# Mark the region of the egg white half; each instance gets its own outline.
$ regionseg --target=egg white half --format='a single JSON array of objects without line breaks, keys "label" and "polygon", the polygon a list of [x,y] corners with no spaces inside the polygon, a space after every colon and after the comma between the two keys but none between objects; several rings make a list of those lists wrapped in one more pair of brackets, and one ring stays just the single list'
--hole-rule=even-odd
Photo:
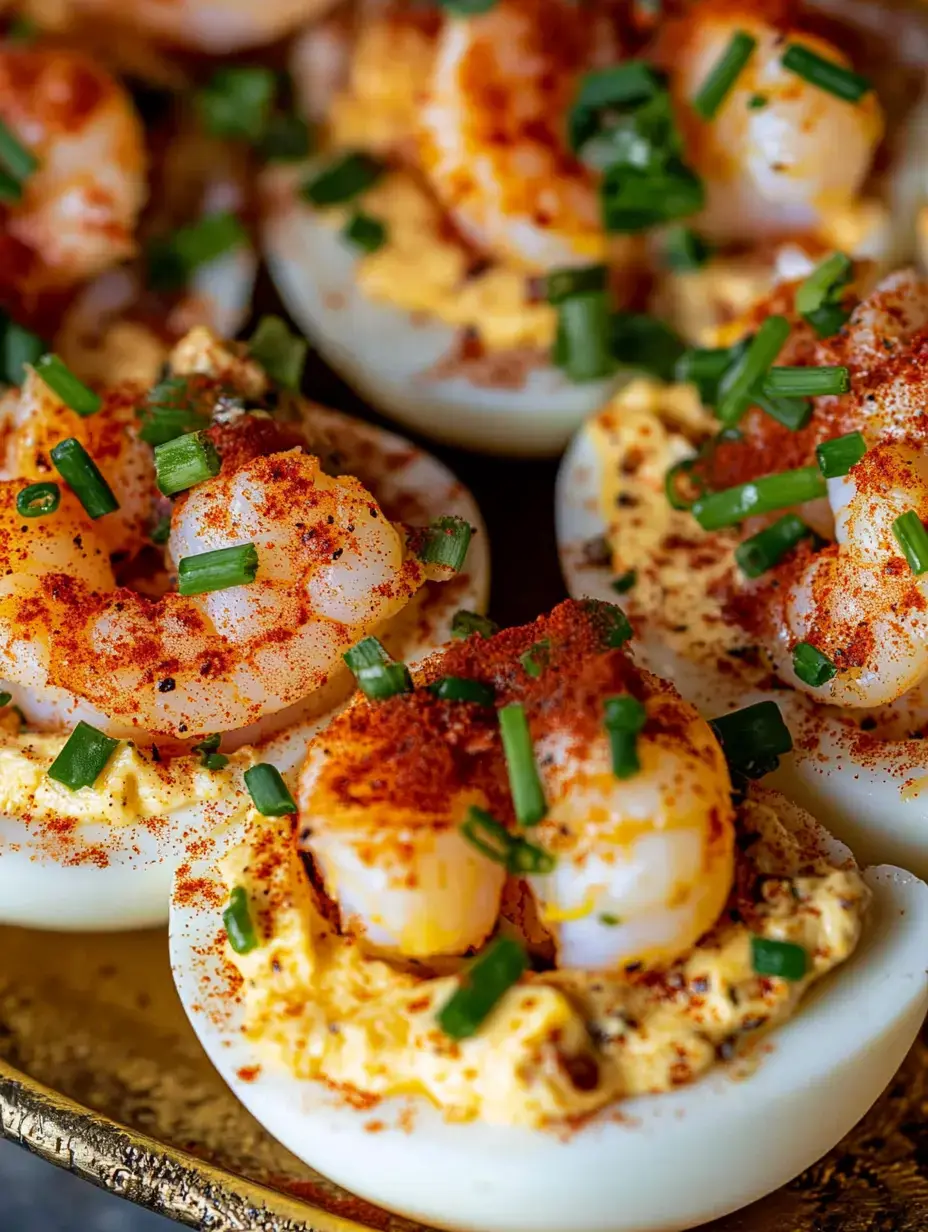
[{"label": "egg white half", "polygon": [[[924,877],[928,876],[928,742],[917,740],[886,741],[881,752],[861,755],[858,728],[841,722],[839,711],[823,707],[806,695],[785,688],[763,692],[739,683],[734,668],[724,676],[710,666],[678,655],[646,627],[634,643],[640,659],[653,671],[672,680],[681,693],[708,718],[763,700],[774,700],[798,742],[792,754],[782,759],[779,769],[766,780],[796,800],[849,845],[862,862],[892,861]],[[590,597],[622,603],[611,585],[610,567],[589,564],[582,547],[607,531],[600,509],[601,457],[589,428],[578,432],[562,463],[556,486],[556,529],[561,565],[568,591],[574,597]]]},{"label": "egg white half", "polygon": [[[171,880],[176,867],[215,827],[231,820],[248,802],[245,793],[233,794],[219,805],[195,804],[168,815],[169,825],[155,828],[144,822],[121,826],[84,822],[63,835],[43,821],[0,815],[0,923],[69,930],[114,930],[157,926],[167,920]],[[476,530],[462,571],[451,583],[431,584],[379,633],[394,656],[414,663],[448,640],[453,613],[460,608],[485,611],[489,592],[489,551],[485,527],[473,497],[443,464],[397,435],[321,407],[309,407],[306,416],[307,432],[319,451],[338,451],[344,472],[358,475],[387,508],[400,501],[415,508],[422,524],[447,513],[465,518]],[[337,671],[321,694],[287,712],[293,721],[255,749],[256,760],[273,762],[284,774],[300,764],[310,735],[348,698],[353,682],[346,669]]]},{"label": "egg white half", "polygon": [[541,456],[559,453],[575,428],[605,400],[624,378],[574,384],[550,364],[529,371],[523,384],[515,388],[480,386],[462,376],[434,378],[429,371],[454,349],[460,331],[436,320],[429,320],[369,298],[356,285],[357,252],[323,216],[299,198],[299,186],[312,172],[312,164],[297,168],[275,168],[265,174],[264,197],[270,204],[262,219],[262,245],[271,276],[292,317],[318,349],[325,360],[366,399],[399,422],[436,440],[482,451],[523,456]]},{"label": "egg white half", "polygon": [[[928,886],[898,869],[883,866],[864,873],[875,898],[859,948],[846,964],[821,981],[788,1023],[769,1035],[756,1067],[736,1078],[723,1068],[673,1093],[624,1101],[568,1134],[447,1121],[427,1100],[387,1099],[366,1110],[354,1108],[319,1082],[299,1080],[259,1055],[244,1035],[241,999],[229,995],[219,907],[203,907],[180,893],[172,904],[170,932],[172,970],[184,1008],[211,1061],[245,1106],[283,1145],[326,1176],[367,1199],[428,1225],[471,1232],[676,1232],[738,1209],[785,1183],[832,1148],[877,1099],[910,1048],[928,1007],[924,959],[928,942]],[[214,885],[219,902],[227,896],[215,866],[225,846],[218,843],[216,852],[191,868],[188,876]],[[778,800],[776,808],[788,826],[816,826],[802,811]],[[843,861],[848,851],[816,828],[829,855]]]}]

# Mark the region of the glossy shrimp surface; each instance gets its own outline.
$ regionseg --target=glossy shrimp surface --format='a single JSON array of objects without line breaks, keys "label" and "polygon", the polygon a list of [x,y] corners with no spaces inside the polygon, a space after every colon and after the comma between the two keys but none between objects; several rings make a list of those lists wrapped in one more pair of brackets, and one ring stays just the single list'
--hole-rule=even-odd
[{"label": "glossy shrimp surface", "polygon": [[[693,5],[685,18],[669,25],[662,52],[679,105],[680,118],[686,129],[688,158],[703,178],[707,194],[707,207],[698,220],[699,229],[722,240],[753,239],[814,228],[826,214],[841,209],[856,197],[868,173],[884,127],[880,107],[872,91],[856,104],[840,99],[784,68],[781,61],[788,44],[798,43],[826,59],[846,67],[852,66],[841,50],[815,35],[784,29],[773,4],[737,7],[725,0]],[[693,100],[739,30],[755,38],[757,46],[712,119],[702,122],[690,108]]]},{"label": "glossy shrimp surface", "polygon": [[[342,927],[374,947],[416,959],[465,952],[487,940],[506,902],[520,901],[519,883],[529,889],[535,934],[548,938],[562,966],[599,970],[634,961],[653,962],[680,954],[714,923],[726,900],[732,877],[732,813],[728,769],[709,727],[668,685],[636,667],[615,644],[614,608],[567,601],[545,618],[485,641],[476,636],[429,662],[426,675],[478,679],[495,694],[496,705],[521,705],[528,720],[548,812],[539,825],[517,825],[494,706],[435,698],[427,689],[371,705],[360,702],[334,721],[313,744],[300,782],[301,841],[317,863],[326,892],[339,908]],[[615,777],[603,716],[606,697],[630,694],[642,702],[647,716],[638,743],[638,768],[627,778]],[[492,841],[485,829],[472,830],[475,804],[529,847],[506,868],[484,850]],[[527,655],[544,667],[537,677],[524,668]]]},{"label": "glossy shrimp surface", "polygon": [[0,283],[22,297],[47,289],[64,288],[89,278],[134,252],[136,222],[147,193],[145,145],[141,125],[128,93],[100,67],[80,52],[48,47],[22,48],[6,45],[0,49],[0,119],[38,164],[24,180],[21,199],[8,206],[0,232]]},{"label": "glossy shrimp surface", "polygon": [[613,33],[593,15],[581,16],[569,0],[502,0],[487,13],[465,20],[447,19],[440,36],[429,98],[422,114],[422,150],[424,166],[434,188],[463,232],[490,252],[532,268],[581,263],[602,257],[604,243],[593,176],[571,155],[566,143],[565,121],[582,73],[596,64],[599,57],[614,58]]}]

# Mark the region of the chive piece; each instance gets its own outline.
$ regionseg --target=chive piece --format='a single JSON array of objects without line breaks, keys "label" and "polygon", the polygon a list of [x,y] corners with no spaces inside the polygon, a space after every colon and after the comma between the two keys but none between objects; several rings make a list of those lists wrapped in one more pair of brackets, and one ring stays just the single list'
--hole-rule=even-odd
[{"label": "chive piece", "polygon": [[349,201],[369,189],[383,174],[384,169],[382,164],[365,153],[353,152],[344,155],[332,162],[314,178],[304,183],[299,194],[307,201],[317,207],[331,206]]},{"label": "chive piece", "polygon": [[255,580],[258,566],[258,554],[254,543],[249,543],[210,551],[183,558],[178,563],[178,591],[183,596],[190,596],[213,592],[251,583]]},{"label": "chive piece", "polygon": [[258,939],[251,915],[246,890],[241,886],[236,886],[231,891],[228,905],[224,910],[222,918],[230,947],[235,953],[244,955],[258,947]]},{"label": "chive piece", "polygon": [[696,457],[682,459],[667,470],[664,481],[664,488],[666,497],[672,508],[681,511],[690,510],[706,489],[700,480],[700,492],[688,498],[681,492],[679,481],[682,476],[689,476],[699,461]]},{"label": "chive piece", "polygon": [[797,431],[807,426],[811,419],[813,411],[812,403],[806,398],[774,397],[756,389],[752,393],[752,399],[766,414],[792,431]]},{"label": "chive piece", "polygon": [[0,708],[4,708],[8,706],[12,700],[12,694],[6,691],[0,692]]},{"label": "chive piece", "polygon": [[710,723],[721,746],[731,771],[751,779],[759,778],[775,769],[779,763],[779,757],[791,751],[793,746],[792,738],[775,701],[763,701],[713,719]]},{"label": "chive piece", "polygon": [[769,101],[767,96],[757,93],[750,97],[747,103],[748,109],[753,110],[758,110],[766,107]]},{"label": "chive piece", "polygon": [[821,472],[826,479],[845,476],[857,462],[861,460],[867,451],[865,439],[858,430],[827,441],[817,446],[816,455]]},{"label": "chive piece", "polygon": [[478,15],[488,11],[494,7],[496,0],[438,0],[439,6],[454,16],[467,17]]},{"label": "chive piece", "polygon": [[629,779],[639,772],[640,766],[637,750],[637,738],[646,721],[646,709],[638,699],[628,695],[606,697],[604,704],[604,725],[610,738],[613,774],[618,779]]},{"label": "chive piece", "polygon": [[81,444],[74,438],[69,438],[50,449],[50,458],[56,469],[75,494],[88,515],[95,520],[118,509],[119,503],[93,460]]},{"label": "chive piece", "polygon": [[291,112],[274,112],[269,118],[263,134],[258,144],[259,152],[266,162],[299,162],[308,156],[312,148],[312,135],[308,123],[300,116]]},{"label": "chive piece", "polygon": [[459,986],[437,1013],[437,1022],[441,1030],[449,1037],[456,1040],[467,1039],[475,1034],[507,991],[518,982],[528,965],[527,957],[521,945],[512,938],[501,936],[492,941],[463,972]]},{"label": "chive piece", "polygon": [[740,29],[733,34],[726,49],[701,85],[693,100],[694,110],[705,120],[713,119],[751,57],[756,47],[756,39]]},{"label": "chive piece", "polygon": [[605,649],[622,649],[631,638],[633,631],[627,616],[618,605],[592,599],[585,601],[584,608],[592,619]]},{"label": "chive piece", "polygon": [[255,808],[263,816],[277,817],[297,813],[297,806],[278,769],[270,763],[260,763],[244,770],[244,781]]},{"label": "chive piece", "polygon": [[528,676],[535,679],[540,678],[544,671],[550,664],[551,647],[549,639],[545,638],[529,647],[529,649],[519,656],[519,662]]},{"label": "chive piece", "polygon": [[573,295],[561,301],[558,308],[558,329],[559,343],[553,358],[572,383],[579,383],[600,379],[612,373],[616,365],[612,354],[609,301],[607,293],[594,291]]},{"label": "chive piece", "polygon": [[11,319],[7,319],[2,327],[2,378],[14,386],[21,386],[25,379],[27,365],[35,366],[48,349],[41,338]]},{"label": "chive piece", "polygon": [[39,167],[39,162],[29,149],[24,146],[5,123],[0,120],[0,160],[9,175],[21,189],[22,184]]},{"label": "chive piece", "polygon": [[438,679],[427,686],[429,692],[439,699],[460,702],[469,702],[488,707],[493,705],[495,696],[493,686],[468,678],[448,676]]},{"label": "chive piece", "polygon": [[211,770],[218,770],[223,768],[228,764],[229,758],[218,751],[221,740],[221,733],[214,733],[204,738],[201,742],[192,745],[192,751],[201,754],[200,766]]},{"label": "chive piece", "polygon": [[48,777],[60,783],[72,791],[85,787],[93,787],[119,744],[119,740],[110,737],[83,721],[79,721],[61,750],[47,771]]},{"label": "chive piece", "polygon": [[637,570],[631,569],[612,580],[610,584],[612,589],[618,594],[625,594],[632,590],[636,584],[637,580]]},{"label": "chive piece", "polygon": [[170,516],[161,516],[153,525],[149,533],[149,538],[152,543],[158,545],[166,544],[170,536],[171,524],[171,520]]},{"label": "chive piece", "polygon": [[264,369],[269,378],[281,387],[296,392],[301,383],[308,347],[306,340],[291,332],[285,321],[279,316],[268,314],[261,317],[248,343],[249,353]]},{"label": "chive piece", "polygon": [[819,687],[833,678],[837,673],[837,668],[834,663],[812,645],[806,642],[800,642],[795,647],[793,653],[793,666],[796,676],[802,681],[812,687]]},{"label": "chive piece", "polygon": [[658,225],[698,213],[705,205],[705,189],[702,180],[675,156],[656,170],[644,172],[620,163],[607,166],[601,185],[601,201],[604,226],[609,233],[636,234]]},{"label": "chive piece", "polygon": [[708,406],[715,405],[719,399],[719,387],[722,379],[735,362],[746,353],[752,339],[746,338],[730,348],[691,348],[684,351],[676,363],[672,376],[676,381],[693,383],[697,388],[702,402]]},{"label": "chive piece", "polygon": [[796,309],[821,337],[828,337],[839,331],[851,313],[841,305],[841,294],[851,279],[853,268],[851,258],[837,251],[820,263],[798,288],[795,299]]},{"label": "chive piece", "polygon": [[751,946],[752,968],[757,975],[782,978],[794,982],[803,979],[807,971],[808,959],[806,950],[798,944],[751,935]]},{"label": "chive piece", "polygon": [[153,446],[157,446],[189,432],[203,431],[210,426],[210,417],[195,409],[191,396],[188,378],[172,377],[159,382],[151,389],[137,412],[140,423],[138,434],[140,439]]},{"label": "chive piece", "polygon": [[850,390],[850,375],[847,366],[831,365],[813,367],[791,366],[772,367],[763,380],[762,391],[772,397],[784,396],[789,397],[801,396],[812,397],[844,394]]},{"label": "chive piece", "polygon": [[505,866],[509,872],[515,875],[547,874],[553,871],[556,862],[554,856],[543,848],[509,832],[509,830],[488,812],[475,806],[470,806],[466,820],[460,825],[460,831],[468,841],[490,859]]},{"label": "chive piece", "polygon": [[893,521],[893,533],[914,575],[919,575],[928,570],[928,532],[915,510],[908,510]]},{"label": "chive piece", "polygon": [[738,545],[734,553],[736,562],[747,578],[755,578],[774,567],[805,538],[812,535],[811,529],[796,514],[788,513],[772,524]]},{"label": "chive piece", "polygon": [[790,334],[790,324],[786,317],[774,315],[767,318],[760,327],[744,354],[735,361],[720,382],[720,398],[717,409],[717,416],[725,424],[733,424],[738,421],[751,403],[753,387],[759,384],[775,360]]},{"label": "chive piece", "polygon": [[777,511],[827,495],[827,486],[817,464],[764,477],[723,490],[702,496],[693,503],[692,512],[704,530],[715,530],[735,525],[749,517]]},{"label": "chive piece", "polygon": [[385,700],[398,694],[411,692],[413,688],[411,676],[405,664],[392,661],[387,651],[375,636],[367,636],[343,654],[343,658],[355,677],[361,691],[372,700]]},{"label": "chive piece", "polygon": [[487,617],[461,608],[454,614],[451,624],[451,635],[453,639],[462,640],[476,633],[483,638],[490,638],[498,632],[499,626]]},{"label": "chive piece", "polygon": [[685,345],[679,335],[666,323],[647,314],[620,311],[611,313],[610,328],[610,348],[613,359],[624,366],[648,373],[663,381],[671,381],[678,361],[685,350]]},{"label": "chive piece", "polygon": [[839,303],[829,303],[807,314],[805,318],[821,338],[827,338],[837,334],[851,316],[851,311]]},{"label": "chive piece", "polygon": [[60,490],[58,484],[51,482],[42,482],[29,485],[16,494],[16,511],[22,516],[30,518],[43,516],[53,513],[58,509],[60,502]]},{"label": "chive piece", "polygon": [[869,79],[831,60],[825,58],[803,45],[793,43],[788,46],[781,59],[782,66],[813,85],[848,102],[857,103],[873,88]]},{"label": "chive piece", "polygon": [[462,518],[455,516],[444,516],[432,522],[425,532],[418,550],[419,559],[424,563],[441,565],[457,572],[463,567],[473,532],[473,528]]},{"label": "chive piece", "polygon": [[256,65],[231,65],[217,68],[203,87],[196,93],[195,102],[200,121],[206,132],[215,137],[247,140],[253,144],[258,142],[264,132],[277,89],[276,75],[272,70]]},{"label": "chive piece", "polygon": [[693,271],[703,267],[709,259],[712,249],[707,241],[690,228],[682,225],[677,225],[669,230],[664,238],[663,253],[664,264],[670,269],[679,272]]},{"label": "chive piece", "polygon": [[348,220],[342,230],[342,236],[346,241],[366,254],[370,255],[382,248],[389,238],[386,224],[378,218],[362,211],[355,211]]},{"label": "chive piece", "polygon": [[83,417],[88,417],[98,412],[102,405],[102,398],[77,378],[66,366],[57,355],[49,353],[42,356],[34,365],[35,372],[50,389],[72,410]]},{"label": "chive piece", "polygon": [[547,805],[534,754],[528,722],[523,706],[518,702],[502,707],[498,712],[499,725],[512,795],[517,819],[521,825],[532,826],[541,821],[547,812]]},{"label": "chive piece", "polygon": [[147,250],[148,281],[153,290],[167,292],[175,291],[185,286],[197,269],[231,250],[244,246],[248,241],[248,234],[238,217],[229,210],[210,214],[168,235],[151,240]]},{"label": "chive piece", "polygon": [[168,496],[176,494],[217,475],[221,467],[219,455],[209,438],[201,431],[180,436],[155,447],[154,452],[157,485],[162,494]]},{"label": "chive piece", "polygon": [[608,283],[608,269],[603,263],[582,267],[566,267],[553,270],[548,273],[545,283],[545,292],[548,303],[557,307],[565,300],[575,295],[606,290]]},{"label": "chive piece", "polygon": [[597,132],[601,112],[614,113],[615,109],[640,106],[666,93],[665,80],[647,61],[630,60],[586,73],[581,81],[577,97],[568,115],[568,139],[573,152],[578,153]]},{"label": "chive piece", "polygon": [[380,640],[373,636],[368,636],[362,639],[343,654],[343,659],[351,671],[354,673],[363,668],[391,662],[390,657]]}]

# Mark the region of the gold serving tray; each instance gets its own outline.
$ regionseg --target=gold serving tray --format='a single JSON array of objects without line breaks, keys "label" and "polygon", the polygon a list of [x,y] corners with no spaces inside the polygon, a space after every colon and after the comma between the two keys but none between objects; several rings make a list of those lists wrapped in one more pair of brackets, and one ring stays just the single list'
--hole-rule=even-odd
[{"label": "gold serving tray", "polygon": [[[65,934],[0,927],[0,1129],[3,1135],[106,1189],[188,1225],[218,1232],[257,1229],[268,1232],[422,1232],[421,1227],[372,1206],[327,1181],[277,1144],[239,1104],[204,1056],[173,989],[165,930],[122,934]],[[928,1232],[928,1039],[920,1040],[888,1092],[855,1131],[825,1159],[774,1195],[712,1226],[721,1232]],[[556,463],[488,459],[435,449],[473,490],[487,519],[494,560],[493,616],[504,624],[529,620],[564,597],[555,550],[552,506]],[[327,371],[314,371],[306,388],[316,400],[371,419],[371,413]]]}]

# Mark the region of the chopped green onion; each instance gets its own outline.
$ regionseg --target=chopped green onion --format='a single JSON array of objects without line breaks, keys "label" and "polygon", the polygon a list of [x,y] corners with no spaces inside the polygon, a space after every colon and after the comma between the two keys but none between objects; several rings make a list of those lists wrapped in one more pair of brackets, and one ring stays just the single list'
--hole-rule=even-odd
[{"label": "chopped green onion", "polygon": [[451,635],[453,639],[462,640],[476,633],[483,638],[490,638],[498,632],[499,626],[486,616],[463,609],[454,614],[451,624]]},{"label": "chopped green onion", "polygon": [[209,439],[202,431],[179,436],[155,447],[154,452],[157,485],[162,494],[168,496],[178,493],[219,474],[221,463],[218,453]]},{"label": "chopped green onion", "polygon": [[494,7],[496,0],[438,0],[439,6],[456,17],[468,17],[478,15],[488,11]]},{"label": "chopped green onion", "polygon": [[782,978],[794,982],[803,979],[807,971],[808,957],[806,950],[798,944],[751,935],[751,944],[752,968],[757,975]]},{"label": "chopped green onion", "polygon": [[763,701],[713,719],[710,723],[721,746],[731,771],[752,779],[759,778],[775,769],[779,763],[779,757],[791,751],[793,746],[792,738],[775,701]]},{"label": "chopped green onion", "polygon": [[796,676],[803,682],[812,687],[819,687],[833,678],[837,673],[837,668],[834,663],[812,645],[806,642],[800,642],[795,647],[793,653],[793,666]]},{"label": "chopped green onion", "polygon": [[437,1021],[440,1028],[448,1037],[457,1040],[469,1038],[475,1034],[507,991],[518,982],[528,965],[527,957],[521,945],[512,938],[501,936],[492,941],[483,951],[463,972],[459,986],[438,1012]]},{"label": "chopped green onion", "polygon": [[95,520],[118,509],[119,504],[111,489],[93,460],[76,438],[69,438],[50,449],[50,458],[56,469],[73,491],[89,516]]},{"label": "chopped green onion", "polygon": [[738,524],[749,517],[768,513],[800,504],[827,495],[827,486],[818,466],[810,466],[764,477],[699,497],[692,506],[692,512],[703,529],[710,531]]},{"label": "chopped green onion", "polygon": [[241,139],[257,143],[265,131],[277,89],[276,74],[270,69],[255,65],[230,65],[217,68],[203,87],[198,91],[195,101],[200,120],[206,132],[215,137]]},{"label": "chopped green onion", "polygon": [[712,248],[707,241],[690,228],[679,225],[670,229],[664,238],[663,257],[666,267],[678,272],[694,271],[704,266],[711,255]]},{"label": "chopped green onion", "polygon": [[308,156],[312,147],[311,129],[304,118],[291,112],[275,112],[269,117],[263,134],[258,145],[259,152],[267,162],[297,162]]},{"label": "chopped green onion", "polygon": [[354,674],[363,668],[391,662],[390,656],[380,641],[374,636],[368,636],[362,639],[343,654],[343,660]]},{"label": "chopped green onion", "polygon": [[747,351],[752,338],[748,337],[729,348],[691,348],[684,351],[677,360],[672,378],[681,382],[689,382],[696,385],[703,403],[708,406],[715,405],[719,399],[719,389],[722,379],[729,370]]},{"label": "chopped green onion", "polygon": [[541,677],[545,669],[550,663],[551,646],[549,639],[545,639],[534,644],[519,657],[519,662],[528,676],[536,679]]},{"label": "chopped green onion", "polygon": [[752,399],[766,414],[792,431],[797,431],[805,427],[810,422],[813,411],[812,403],[808,399],[770,396],[762,391],[755,389],[752,393]]},{"label": "chopped green onion", "polygon": [[610,330],[610,348],[613,359],[624,366],[648,373],[664,381],[672,380],[676,364],[686,347],[679,335],[666,323],[647,314],[619,311],[611,313]]},{"label": "chopped green onion", "polygon": [[21,386],[25,379],[25,370],[27,365],[35,366],[48,349],[42,339],[13,320],[0,315],[0,329],[2,336],[0,343],[0,357],[2,357],[2,379],[15,386]]},{"label": "chopped green onion", "polygon": [[147,251],[148,281],[153,290],[168,292],[182,288],[199,267],[210,262],[231,250],[244,246],[248,241],[248,234],[237,216],[228,210],[206,215],[197,221],[150,242]]},{"label": "chopped green onion", "polygon": [[811,529],[796,514],[788,513],[772,524],[738,545],[734,553],[736,562],[747,578],[755,578],[774,567],[805,538],[812,534]]},{"label": "chopped green onion", "polygon": [[797,290],[795,298],[796,310],[806,317],[811,313],[832,301],[834,296],[844,288],[852,277],[853,263],[850,257],[841,252],[835,252],[821,262],[803,282]]},{"label": "chopped green onion", "polygon": [[157,545],[161,545],[166,544],[170,536],[171,524],[171,520],[170,516],[161,516],[153,525],[149,533],[149,538],[151,542]]},{"label": "chopped green onion", "polygon": [[0,162],[20,190],[23,183],[39,167],[39,162],[29,149],[24,146],[5,123],[0,120]]},{"label": "chopped green onion", "polygon": [[855,464],[862,459],[867,450],[865,439],[858,430],[822,443],[816,447],[816,454],[821,472],[826,479],[841,477],[847,474]]},{"label": "chopped green onion", "polygon": [[140,421],[139,438],[149,444],[156,446],[172,440],[185,433],[201,431],[209,427],[211,417],[195,409],[190,394],[189,381],[183,377],[170,377],[156,384],[149,392],[144,403],[139,407],[138,416]]},{"label": "chopped green onion", "polygon": [[548,273],[545,286],[547,302],[556,307],[569,297],[590,292],[606,291],[608,284],[608,269],[603,263],[582,267],[567,267],[553,270]]},{"label": "chopped green onion", "polygon": [[250,354],[264,369],[270,379],[285,389],[296,391],[300,386],[308,348],[306,340],[291,332],[285,321],[277,315],[264,315],[260,319],[248,343]]},{"label": "chopped green onion", "polygon": [[330,206],[347,202],[369,189],[383,174],[383,165],[365,153],[353,152],[344,155],[332,162],[317,175],[302,186],[300,193],[303,198],[316,207]]},{"label": "chopped green onion", "polygon": [[493,705],[495,696],[493,687],[482,682],[467,678],[449,676],[441,678],[428,686],[428,691],[440,699],[461,702],[469,702],[488,707]]},{"label": "chopped green onion", "polygon": [[53,513],[58,509],[60,502],[60,490],[58,484],[51,482],[41,482],[29,485],[17,493],[16,502],[17,513],[28,518],[43,516]]},{"label": "chopped green onion", "polygon": [[230,947],[237,954],[246,954],[258,947],[258,939],[251,916],[247,895],[243,886],[237,886],[232,889],[228,905],[224,911],[222,917]]},{"label": "chopped green onion", "polygon": [[640,766],[637,750],[637,738],[646,721],[646,709],[638,699],[628,695],[606,697],[604,704],[604,725],[610,738],[613,774],[620,779],[629,779],[639,772]]},{"label": "chopped green onion", "polygon": [[461,832],[468,841],[490,859],[505,866],[513,875],[546,874],[552,872],[556,862],[551,853],[510,832],[488,812],[475,806],[470,806],[466,821],[460,825]]},{"label": "chopped green onion", "polygon": [[928,534],[923,523],[915,511],[909,510],[895,519],[893,523],[893,534],[904,554],[913,574],[919,575],[928,570]]},{"label": "chopped green onion", "polygon": [[627,616],[618,605],[592,599],[585,601],[584,608],[592,619],[603,645],[607,649],[620,649],[631,639],[633,631]]},{"label": "chopped green onion", "polygon": [[499,724],[512,795],[517,819],[521,825],[531,826],[541,821],[547,812],[547,804],[535,760],[529,727],[523,706],[519,702],[502,707],[498,712]]},{"label": "chopped green onion", "polygon": [[4,708],[8,706],[12,700],[12,694],[6,691],[0,692],[0,707]]},{"label": "chopped green onion", "polygon": [[643,104],[666,91],[664,79],[651,65],[643,61],[633,60],[588,72],[582,79],[578,95],[568,116],[568,135],[571,148],[576,154],[596,134],[601,112]]},{"label": "chopped green onion", "polygon": [[705,205],[705,189],[702,180],[678,158],[671,158],[664,166],[646,173],[620,163],[607,166],[601,185],[603,222],[607,231],[612,233],[635,234],[661,224],[698,213]]},{"label": "chopped green onion", "polygon": [[79,721],[61,750],[47,771],[48,776],[73,791],[94,785],[103,771],[119,744],[119,740],[110,737],[83,721]]},{"label": "chopped green onion", "polygon": [[850,390],[850,375],[847,366],[830,365],[813,367],[791,366],[772,367],[763,379],[762,391],[772,397],[784,396],[789,397],[800,396],[812,397],[843,394]]},{"label": "chopped green onion", "polygon": [[342,231],[342,235],[345,240],[366,254],[372,254],[384,246],[388,238],[388,232],[386,224],[379,219],[362,211],[355,211],[347,221]]},{"label": "chopped green onion", "polygon": [[413,688],[411,676],[405,664],[392,661],[386,650],[376,637],[368,636],[344,653],[343,658],[355,677],[361,691],[372,700],[385,700],[398,694],[411,692]]},{"label": "chopped green onion", "polygon": [[816,331],[819,336],[823,338],[833,337],[844,325],[851,315],[850,310],[845,308],[841,303],[829,303],[805,315],[805,319]]},{"label": "chopped green onion", "polygon": [[260,763],[244,770],[244,781],[256,810],[264,816],[277,817],[297,813],[297,806],[278,769],[270,763]]},{"label": "chopped green onion", "polygon": [[570,381],[578,383],[600,379],[614,372],[615,364],[611,349],[609,298],[606,292],[593,291],[573,295],[562,300],[558,307],[558,340],[552,357],[557,366],[562,368]]},{"label": "chopped green onion", "polygon": [[754,94],[748,100],[747,105],[749,110],[758,110],[766,107],[769,101],[766,95],[759,94]]},{"label": "chopped green onion", "polygon": [[618,594],[624,594],[630,591],[636,585],[637,579],[637,570],[631,569],[612,580],[610,584],[612,589]]},{"label": "chopped green onion", "polygon": [[462,518],[455,516],[445,516],[433,521],[425,531],[418,549],[418,556],[423,563],[440,565],[458,572],[463,567],[473,532],[473,528]]},{"label": "chopped green onion", "polygon": [[786,317],[773,315],[767,318],[760,327],[744,353],[733,363],[720,382],[720,398],[717,409],[717,416],[725,424],[734,424],[739,420],[751,402],[753,388],[760,383],[780,352],[790,333],[790,324]]},{"label": "chopped green onion", "polygon": [[35,372],[50,389],[72,410],[84,418],[99,412],[102,405],[102,398],[76,377],[66,366],[57,355],[48,353],[42,356],[34,365]]},{"label": "chopped green onion", "polygon": [[697,464],[698,458],[690,457],[677,462],[666,471],[664,482],[664,488],[666,497],[672,508],[681,511],[691,510],[705,488],[700,481],[700,494],[688,499],[681,491],[679,481],[682,476],[689,476]]},{"label": "chopped green onion", "polygon": [[693,100],[693,109],[705,120],[713,119],[755,50],[757,43],[755,38],[743,31],[739,30],[733,34],[726,49],[701,85]]},{"label": "chopped green onion", "polygon": [[183,558],[178,563],[178,590],[181,595],[189,596],[212,592],[252,583],[255,579],[258,566],[258,554],[254,543],[249,543],[210,551]]},{"label": "chopped green onion", "polygon": [[211,770],[218,770],[223,768],[228,764],[229,758],[218,751],[221,740],[221,733],[213,733],[205,738],[200,742],[192,746],[192,751],[201,754],[200,766]]},{"label": "chopped green onion", "polygon": [[873,88],[869,79],[845,67],[819,55],[806,46],[794,43],[788,46],[781,59],[781,66],[817,87],[848,102],[857,103]]}]

